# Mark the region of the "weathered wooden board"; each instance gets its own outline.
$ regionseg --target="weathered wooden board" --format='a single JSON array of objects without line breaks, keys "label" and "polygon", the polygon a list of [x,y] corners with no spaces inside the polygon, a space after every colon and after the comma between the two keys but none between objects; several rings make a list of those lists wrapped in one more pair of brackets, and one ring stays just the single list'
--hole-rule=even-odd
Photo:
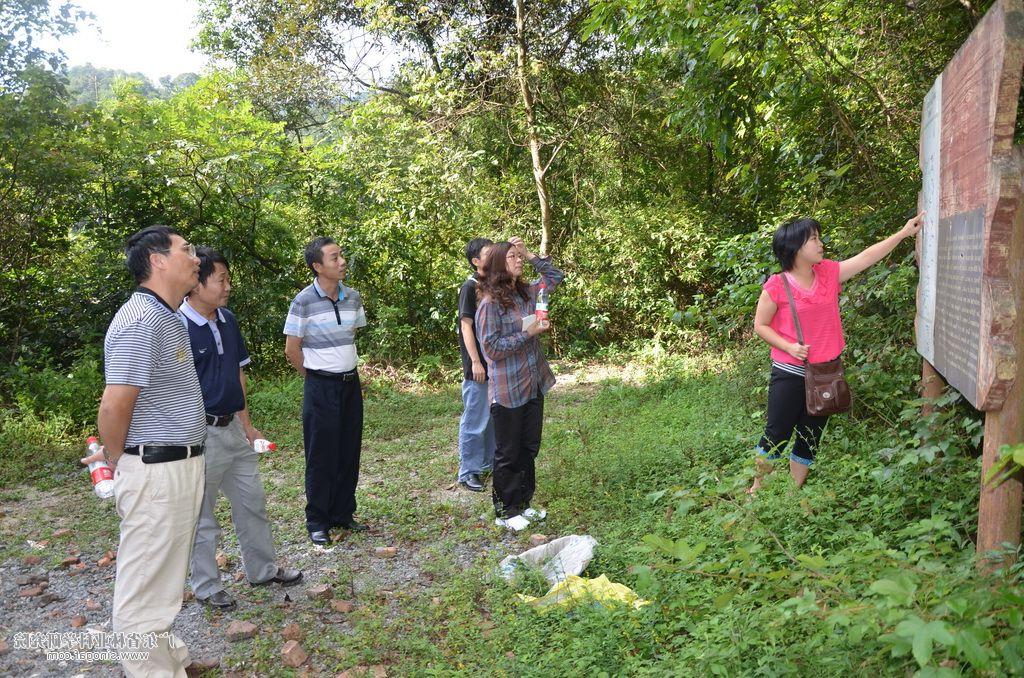
[{"label": "weathered wooden board", "polygon": [[1000,409],[1018,371],[1013,329],[1018,308],[1009,277],[1010,240],[1021,191],[1020,171],[1011,149],[1024,56],[1024,16],[1020,0],[1002,0],[992,7],[939,77],[926,98],[923,110],[920,155],[923,177],[920,207],[927,215],[918,244],[920,271],[917,318],[917,350],[977,409],[989,411]]}]

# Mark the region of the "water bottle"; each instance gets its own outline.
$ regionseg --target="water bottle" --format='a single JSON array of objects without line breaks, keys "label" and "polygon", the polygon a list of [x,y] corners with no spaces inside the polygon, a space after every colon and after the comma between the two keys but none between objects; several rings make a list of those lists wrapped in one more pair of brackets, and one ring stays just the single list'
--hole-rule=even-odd
[{"label": "water bottle", "polygon": [[253,448],[258,453],[264,453],[270,451],[277,451],[277,444],[264,439],[257,439],[253,441]]},{"label": "water bottle", "polygon": [[[90,463],[88,467],[94,487],[95,494],[102,499],[107,499],[114,496],[114,490],[113,473],[106,461],[101,459]],[[87,445],[90,455],[99,452],[101,448],[97,437],[89,437],[87,440]]]},{"label": "water bottle", "polygon": [[538,291],[535,309],[535,315],[538,322],[548,321],[548,313],[549,295],[545,283],[542,282]]}]

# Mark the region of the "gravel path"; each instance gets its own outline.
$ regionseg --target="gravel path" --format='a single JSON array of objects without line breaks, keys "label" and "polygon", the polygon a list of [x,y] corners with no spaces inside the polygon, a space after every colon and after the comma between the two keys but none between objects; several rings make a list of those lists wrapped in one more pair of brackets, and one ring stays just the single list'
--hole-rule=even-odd
[{"label": "gravel path", "polygon": [[[352,574],[347,589],[334,588],[334,598],[356,602],[371,596],[417,595],[430,585],[434,577],[422,571],[423,552],[435,545],[428,542],[398,545],[395,557],[381,557],[374,552],[377,547],[396,543],[390,535],[373,529],[365,534],[351,535],[327,548],[315,547],[304,538],[278,544],[279,561],[304,570],[304,580],[294,587],[250,587],[245,580],[235,581],[241,572],[239,553],[232,543],[222,547],[229,560],[221,575],[226,588],[239,603],[234,610],[224,613],[210,611],[186,594],[186,600],[173,626],[173,632],[187,643],[192,659],[205,666],[216,665],[230,651],[226,631],[232,621],[246,618],[270,605],[279,609],[286,623],[292,619],[313,617],[344,632],[350,628],[345,614],[307,596],[307,590],[317,584],[337,582],[339,571]],[[0,564],[0,637],[6,636],[8,645],[0,660],[0,675],[37,676],[121,675],[116,663],[105,661],[72,661],[47,658],[41,650],[17,649],[18,633],[55,634],[77,634],[89,631],[109,632],[115,564],[98,565],[107,552],[98,550],[82,550],[72,546],[64,550],[75,555],[81,563],[67,567],[55,563],[50,548],[47,556],[29,556]],[[515,548],[512,538],[495,541],[491,530],[482,530],[478,543],[461,543],[444,551],[459,568],[469,568],[484,552],[498,560]],[[435,496],[469,506],[480,500],[480,496],[443,488]]]},{"label": "gravel path", "polygon": [[[419,485],[408,492],[425,515],[439,508],[442,522],[411,533],[409,526],[381,520],[365,534],[344,534],[342,540],[325,549],[311,545],[302,529],[291,522],[273,525],[279,562],[303,570],[305,579],[295,587],[250,587],[241,576],[240,558],[232,529],[222,513],[225,538],[220,547],[229,560],[222,568],[222,580],[239,605],[228,613],[213,612],[193,600],[186,587],[186,599],[172,629],[187,644],[193,660],[204,667],[219,667],[223,675],[253,675],[233,672],[227,667],[245,665],[246,653],[259,650],[256,646],[233,645],[226,636],[230,623],[250,619],[260,625],[258,636],[264,650],[278,653],[285,640],[280,631],[294,621],[311,645],[329,629],[334,633],[350,634],[363,606],[373,604],[373,614],[383,615],[385,623],[400,615],[402,605],[433,603],[447,571],[460,572],[523,550],[526,537],[499,533],[491,526],[490,493],[472,493],[459,489],[450,479],[450,469],[430,471],[429,477],[403,469]],[[0,552],[20,554],[0,563],[0,675],[35,676],[122,675],[119,666],[112,661],[48,659],[42,650],[17,647],[29,632],[59,639],[61,635],[111,631],[111,602],[116,564],[105,559],[116,549],[117,521],[112,502],[99,505],[81,473],[51,491],[19,487],[0,494]],[[364,472],[360,480],[361,490],[372,496],[394,492],[392,461],[388,457],[376,470],[390,482]],[[570,391],[572,399],[591,396],[602,373],[581,380],[576,374],[562,374],[560,392]],[[355,612],[336,610],[328,601],[311,599],[307,589],[331,583],[334,599],[352,601]],[[262,470],[268,490],[287,492],[293,480]],[[318,666],[314,656],[304,669],[314,675],[334,675],[333,667]],[[430,452],[438,458],[457,459],[455,448]],[[76,523],[78,510],[93,510],[88,522]],[[396,553],[383,558],[375,549],[395,546]]]}]

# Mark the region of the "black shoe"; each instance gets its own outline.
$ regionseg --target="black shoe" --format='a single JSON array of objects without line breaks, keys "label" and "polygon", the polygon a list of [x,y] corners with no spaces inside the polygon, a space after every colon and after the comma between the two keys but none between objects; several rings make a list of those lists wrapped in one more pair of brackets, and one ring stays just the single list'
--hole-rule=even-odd
[{"label": "black shoe", "polygon": [[290,586],[298,583],[302,580],[303,574],[300,570],[278,567],[275,575],[269,579],[259,582],[250,582],[251,586],[264,586],[273,583],[277,583],[283,586]]},{"label": "black shoe", "polygon": [[196,600],[205,605],[214,609],[224,611],[232,609],[236,606],[236,602],[224,589],[218,591],[206,598],[202,598],[196,597]]},{"label": "black shoe", "polygon": [[470,474],[466,480],[459,482],[460,486],[472,492],[480,492],[484,491],[485,487],[478,474]]},{"label": "black shoe", "polygon": [[316,531],[309,532],[309,537],[313,544],[324,546],[330,544],[330,538],[328,530],[318,530]]},{"label": "black shoe", "polygon": [[348,523],[344,523],[339,526],[342,528],[354,532],[363,532],[369,530],[369,526],[365,524],[352,519]]}]

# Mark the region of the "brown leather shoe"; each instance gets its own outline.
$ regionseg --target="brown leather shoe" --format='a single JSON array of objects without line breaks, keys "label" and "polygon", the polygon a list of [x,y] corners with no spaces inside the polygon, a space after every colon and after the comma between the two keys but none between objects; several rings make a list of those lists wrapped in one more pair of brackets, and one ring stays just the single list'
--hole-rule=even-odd
[{"label": "brown leather shoe", "polygon": [[268,580],[257,582],[249,582],[253,586],[264,586],[273,583],[277,583],[283,586],[290,586],[298,583],[303,579],[303,574],[300,570],[281,567],[278,567],[276,574]]}]

